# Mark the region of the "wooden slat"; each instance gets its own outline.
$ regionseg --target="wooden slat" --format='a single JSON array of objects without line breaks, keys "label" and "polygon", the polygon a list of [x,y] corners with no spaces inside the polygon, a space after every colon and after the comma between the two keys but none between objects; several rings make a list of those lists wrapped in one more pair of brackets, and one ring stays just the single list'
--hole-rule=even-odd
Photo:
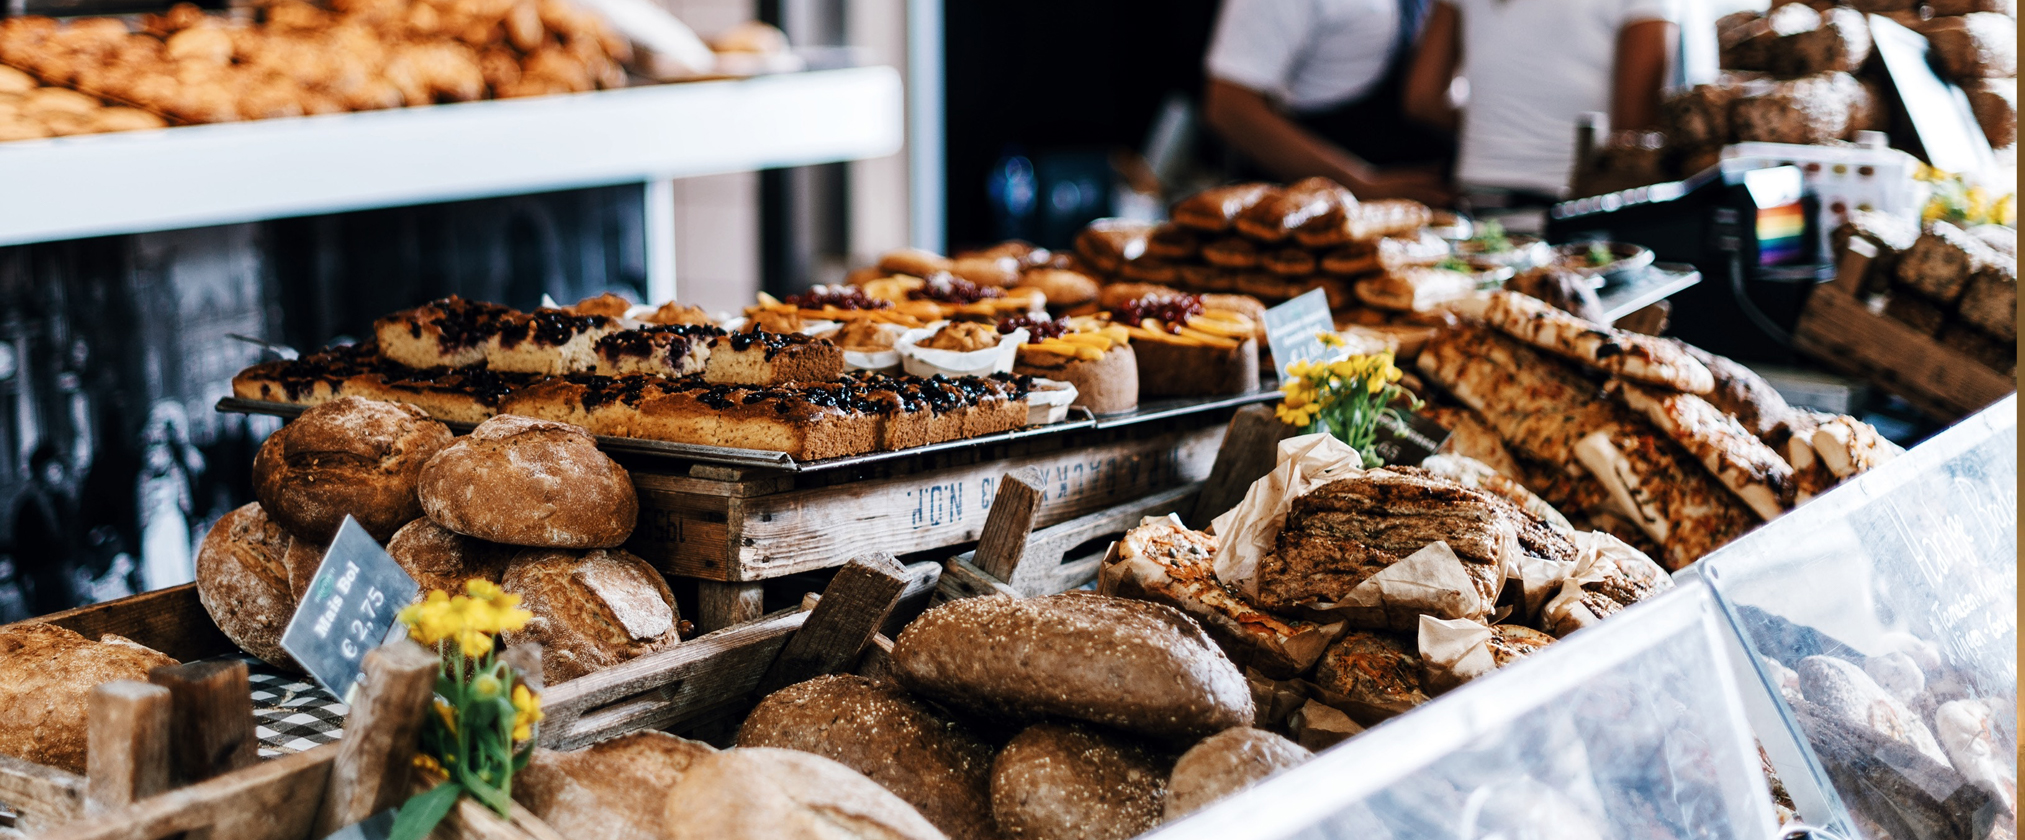
[{"label": "wooden slat", "polygon": [[1836,273],[1829,286],[1853,298],[1861,293],[1864,281],[1877,255],[1877,246],[1862,237],[1852,237],[1838,261]]},{"label": "wooden slat", "polygon": [[763,583],[742,583],[698,580],[698,614],[694,622],[698,630],[707,633],[753,620],[763,615]]},{"label": "wooden slat", "polygon": [[118,811],[62,825],[43,835],[41,840],[160,840],[182,832],[223,840],[302,840],[306,837],[326,780],[339,746],[329,743],[304,752],[287,755],[203,782],[142,800]]},{"label": "wooden slat", "polygon": [[1239,409],[1233,416],[1216,454],[1214,462],[1193,512],[1184,518],[1192,528],[1205,528],[1214,517],[1234,507],[1241,501],[1251,484],[1271,471],[1276,461],[1277,444],[1297,431],[1276,419],[1272,406],[1250,405]]},{"label": "wooden slat", "polygon": [[84,817],[87,795],[86,777],[55,768],[37,764],[11,756],[0,755],[0,801],[20,816],[20,827],[26,830],[37,830]]},{"label": "wooden slat", "polygon": [[831,581],[803,624],[791,637],[758,685],[757,693],[763,695],[817,676],[840,672],[855,664],[868,641],[878,633],[898,602],[909,581],[908,572],[890,555],[880,553],[853,558]]},{"label": "wooden slat", "polygon": [[1985,406],[2016,390],[2016,380],[1985,367],[1966,355],[1942,345],[1903,324],[1870,312],[1856,299],[1831,286],[1817,287],[1808,302],[1795,332],[1795,347],[1827,365],[1858,373],[1938,419],[1950,421]]},{"label": "wooden slat", "polygon": [[434,840],[564,840],[561,835],[517,802],[510,804],[508,818],[503,818],[469,796],[461,798],[430,836]]},{"label": "wooden slat", "polygon": [[900,555],[978,541],[989,507],[1004,473],[1029,466],[1041,470],[1044,494],[1035,516],[1037,527],[1054,524],[1130,499],[1207,477],[1222,430],[1212,423],[1090,445],[962,464],[963,452],[936,453],[949,467],[747,498],[658,491],[641,492],[641,522],[627,548],[671,574],[720,581],[757,581],[836,565],[844,557],[875,550]]},{"label": "wooden slat", "polygon": [[116,600],[51,614],[30,620],[64,627],[95,641],[106,633],[117,634],[154,649],[180,661],[194,661],[238,650],[218,629],[202,605],[194,584],[186,584]]},{"label": "wooden slat", "polygon": [[172,692],[167,687],[131,680],[117,680],[96,686],[87,698],[87,813],[98,814],[114,811],[168,790],[171,785],[171,760]]},{"label": "wooden slat", "polygon": [[686,724],[707,719],[729,706],[750,703],[750,695],[789,637],[807,618],[807,614],[794,609],[688,640],[670,649],[645,656],[551,687],[543,694],[545,720],[541,732],[541,745],[554,749],[571,749],[609,736],[647,728],[680,730]]},{"label": "wooden slat", "polygon": [[[1080,545],[1103,536],[1120,534],[1137,526],[1145,516],[1161,516],[1194,509],[1203,484],[1188,484],[1086,515],[1036,531],[1028,541],[1024,557],[1010,586],[1028,596],[1057,593],[1076,587],[1094,577],[1095,565],[1082,558],[1072,558],[1067,554]],[[1073,567],[1063,565],[1070,560],[1087,561]]]},{"label": "wooden slat", "polygon": [[938,594],[944,601],[975,597],[1000,596],[1016,598],[1022,597],[1022,593],[979,569],[967,560],[966,556],[952,558],[946,562],[944,570],[938,581]]},{"label": "wooden slat", "polygon": [[1035,518],[1044,494],[1045,476],[1037,469],[1029,467],[1003,475],[989,509],[973,559],[978,568],[1001,580],[1010,581],[1014,579],[1018,566],[1024,557],[1028,539],[1035,527]]},{"label": "wooden slat", "polygon": [[363,659],[363,687],[346,720],[344,733],[311,834],[319,838],[402,802],[409,791],[412,761],[417,749],[420,732],[429,710],[440,658],[409,639],[401,639],[368,652]]},{"label": "wooden slat", "polygon": [[257,761],[259,745],[251,703],[251,692],[247,663],[242,660],[214,660],[151,669],[148,681],[169,690],[172,699],[170,752],[175,784],[194,784],[250,765]]}]

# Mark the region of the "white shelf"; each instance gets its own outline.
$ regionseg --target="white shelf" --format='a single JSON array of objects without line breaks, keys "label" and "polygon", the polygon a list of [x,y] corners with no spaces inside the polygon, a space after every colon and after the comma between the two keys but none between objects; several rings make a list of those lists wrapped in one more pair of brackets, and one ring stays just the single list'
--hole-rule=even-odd
[{"label": "white shelf", "polygon": [[559,96],[0,143],[0,245],[188,227],[879,157],[900,151],[904,102],[899,74],[889,67],[873,67],[779,75],[743,80],[664,85]]}]

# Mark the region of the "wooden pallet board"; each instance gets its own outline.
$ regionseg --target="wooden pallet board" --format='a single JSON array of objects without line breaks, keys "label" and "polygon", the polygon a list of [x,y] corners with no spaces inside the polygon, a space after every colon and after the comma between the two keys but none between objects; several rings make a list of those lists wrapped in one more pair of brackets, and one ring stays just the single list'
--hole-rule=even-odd
[{"label": "wooden pallet board", "polygon": [[1897,321],[1875,313],[1837,284],[1815,288],[1797,326],[1794,338],[1796,348],[1831,368],[1867,379],[1939,420],[1953,421],[2016,391],[2016,381]]},{"label": "wooden pallet board", "polygon": [[851,556],[880,550],[900,556],[977,541],[1001,480],[1007,473],[1032,467],[1046,479],[1034,519],[1040,528],[1207,478],[1229,415],[1221,412],[1114,430],[1079,433],[1045,443],[939,456],[913,468],[896,468],[875,476],[824,484],[821,477],[802,478],[738,471],[682,476],[635,475],[642,503],[639,524],[627,548],[670,574],[726,582],[754,582],[840,565]]}]

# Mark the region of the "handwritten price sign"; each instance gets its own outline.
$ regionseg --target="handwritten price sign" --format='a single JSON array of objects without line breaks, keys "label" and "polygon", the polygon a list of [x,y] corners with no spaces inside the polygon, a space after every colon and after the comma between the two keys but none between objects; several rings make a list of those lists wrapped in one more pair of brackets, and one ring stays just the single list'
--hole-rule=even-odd
[{"label": "handwritten price sign", "polygon": [[392,636],[397,612],[416,598],[420,587],[353,519],[347,517],[319,566],[315,576],[284,633],[281,646],[325,688],[349,703],[362,675],[361,662],[364,653]]}]

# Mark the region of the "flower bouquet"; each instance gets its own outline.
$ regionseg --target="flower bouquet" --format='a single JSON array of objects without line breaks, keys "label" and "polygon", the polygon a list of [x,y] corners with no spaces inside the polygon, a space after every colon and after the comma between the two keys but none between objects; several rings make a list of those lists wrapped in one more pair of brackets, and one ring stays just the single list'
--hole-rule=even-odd
[{"label": "flower bouquet", "polygon": [[[1286,380],[1281,387],[1283,398],[1275,413],[1282,423],[1299,428],[1303,434],[1326,432],[1361,453],[1366,469],[1383,465],[1374,445],[1381,417],[1400,418],[1394,403],[1403,402],[1416,410],[1421,403],[1396,384],[1403,375],[1389,350],[1371,354],[1353,355],[1327,362],[1296,361],[1288,366]],[[1317,336],[1328,348],[1343,348],[1346,342],[1334,332],[1321,332]]]}]

